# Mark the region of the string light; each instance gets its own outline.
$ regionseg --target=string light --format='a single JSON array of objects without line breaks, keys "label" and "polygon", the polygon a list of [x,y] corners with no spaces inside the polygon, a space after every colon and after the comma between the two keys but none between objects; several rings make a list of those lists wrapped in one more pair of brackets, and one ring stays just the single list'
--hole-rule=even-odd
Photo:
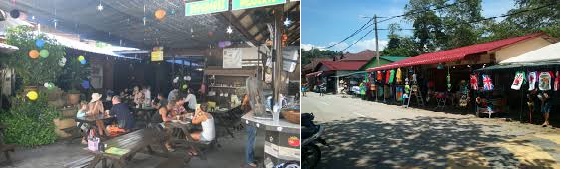
[{"label": "string light", "polygon": [[292,23],[291,19],[290,21],[288,17],[287,16],[284,22],[283,22],[286,27],[289,27]]},{"label": "string light", "polygon": [[226,30],[227,33],[229,34],[233,33],[233,31],[231,27],[232,26],[228,26]]},{"label": "string light", "polygon": [[101,0],[99,2],[99,6],[98,4],[97,9],[98,11],[102,11],[104,8],[101,2]]}]

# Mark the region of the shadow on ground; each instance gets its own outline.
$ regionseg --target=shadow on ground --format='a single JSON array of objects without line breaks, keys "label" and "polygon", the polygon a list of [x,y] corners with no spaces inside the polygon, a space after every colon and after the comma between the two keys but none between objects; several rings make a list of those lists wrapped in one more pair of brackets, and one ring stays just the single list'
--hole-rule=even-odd
[{"label": "shadow on ground", "polygon": [[[490,167],[494,168],[515,167],[522,167],[529,168],[547,166],[557,162],[549,160],[539,160],[527,162],[522,166],[512,153],[503,148],[488,146],[493,143],[503,142],[515,136],[502,136],[484,133],[481,125],[470,123],[466,120],[441,117],[419,117],[398,119],[391,123],[385,123],[372,118],[357,118],[320,124],[326,127],[324,136],[332,148],[322,147],[322,160],[317,168],[409,168],[416,167],[443,168],[447,167],[458,168]],[[501,126],[486,125],[487,128],[497,129]]]}]

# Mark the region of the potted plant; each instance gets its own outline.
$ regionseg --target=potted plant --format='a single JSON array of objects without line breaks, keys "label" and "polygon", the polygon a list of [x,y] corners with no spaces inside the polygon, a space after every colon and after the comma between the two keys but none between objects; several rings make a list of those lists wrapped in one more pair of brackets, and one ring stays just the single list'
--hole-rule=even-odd
[{"label": "potted plant", "polygon": [[10,54],[2,63],[5,63],[7,67],[13,68],[16,74],[22,81],[24,88],[24,92],[31,90],[36,90],[45,83],[53,83],[57,78],[62,68],[59,64],[60,60],[66,55],[65,50],[63,46],[59,44],[56,40],[49,38],[44,34],[36,32],[29,26],[16,26],[18,27],[11,28],[7,30],[6,39],[6,43],[10,45],[17,46],[19,50]]}]

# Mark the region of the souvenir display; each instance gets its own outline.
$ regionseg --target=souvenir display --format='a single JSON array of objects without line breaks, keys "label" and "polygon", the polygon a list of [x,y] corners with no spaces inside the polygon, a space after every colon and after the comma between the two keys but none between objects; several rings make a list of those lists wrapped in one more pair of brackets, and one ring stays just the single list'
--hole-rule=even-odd
[{"label": "souvenir display", "polygon": [[386,71],[385,82],[386,84],[390,84],[390,75],[391,75],[390,71]]},{"label": "souvenir display", "polygon": [[389,80],[389,84],[393,84],[394,83],[395,75],[395,70],[391,69],[393,70],[388,71],[390,72]]},{"label": "souvenir display", "polygon": [[381,71],[377,71],[376,76],[376,80],[379,82],[381,82],[383,79],[382,75],[383,77],[383,75]]},{"label": "souvenir display", "polygon": [[521,90],[520,89],[524,81],[525,73],[523,71],[519,71],[515,73],[514,81],[513,82],[511,86],[511,89],[517,90]]},{"label": "souvenir display", "polygon": [[552,90],[551,89],[551,79],[553,75],[553,73],[549,71],[545,72],[540,72],[539,77],[539,90],[544,91]]},{"label": "souvenir display", "polygon": [[528,83],[529,87],[528,90],[531,91],[535,89],[535,84],[537,81],[537,72],[533,71],[531,72],[529,72],[528,75]]},{"label": "souvenir display", "polygon": [[402,73],[401,68],[398,68],[396,71],[396,82],[397,84],[401,84],[403,82],[402,77]]},{"label": "souvenir display", "polygon": [[403,86],[396,86],[396,99],[397,101],[401,101],[402,100],[403,90]]}]

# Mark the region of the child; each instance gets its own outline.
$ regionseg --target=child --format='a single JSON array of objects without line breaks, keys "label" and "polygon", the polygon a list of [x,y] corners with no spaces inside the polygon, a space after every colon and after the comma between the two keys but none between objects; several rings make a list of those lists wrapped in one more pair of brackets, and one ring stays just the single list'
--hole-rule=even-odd
[{"label": "child", "polygon": [[[86,112],[88,112],[88,106],[87,102],[82,101],[80,104],[80,108],[77,113],[76,116],[77,118],[81,118],[86,116]],[[82,132],[87,132],[89,127],[87,123],[84,123],[80,128]],[[86,137],[83,137],[82,140],[82,144],[87,144],[87,142]],[[76,124],[79,125],[79,123]]]}]

